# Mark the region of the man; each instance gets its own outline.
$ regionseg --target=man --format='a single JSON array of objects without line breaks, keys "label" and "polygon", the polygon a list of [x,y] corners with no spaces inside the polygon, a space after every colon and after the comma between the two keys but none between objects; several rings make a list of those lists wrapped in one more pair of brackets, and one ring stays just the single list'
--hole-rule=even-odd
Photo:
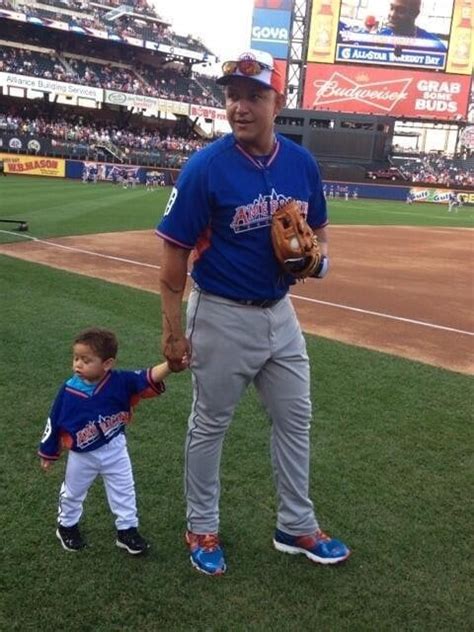
[{"label": "man", "polygon": [[[376,35],[383,35],[393,37],[407,37],[425,41],[410,44],[409,48],[415,48],[425,50],[447,51],[446,45],[435,35],[417,26],[415,22],[420,12],[421,4],[421,0],[390,0],[388,14],[381,25],[379,19],[372,15],[366,16],[364,23],[357,26],[351,26],[343,21],[339,21],[339,32],[348,31],[366,33],[372,33]],[[394,48],[395,54],[399,55],[403,52],[403,48],[397,44]],[[379,42],[380,45],[387,46],[389,39],[387,43]]]},{"label": "man", "polygon": [[380,29],[378,34],[429,40],[422,48],[426,48],[447,51],[446,46],[438,37],[421,28],[416,26],[415,22],[420,12],[421,0],[392,0],[390,3],[388,17],[385,26]]},{"label": "man", "polygon": [[[173,372],[184,369],[183,359],[190,355],[194,395],[185,448],[185,490],[187,505],[187,541],[193,566],[207,575],[222,575],[227,567],[219,537],[219,466],[224,436],[244,389],[253,382],[272,420],[271,451],[278,497],[277,529],[273,541],[276,550],[294,554],[301,553],[318,563],[333,564],[345,560],[351,552],[344,544],[320,531],[309,495],[309,435],[311,412],[309,381],[309,361],[302,333],[287,292],[294,280],[280,268],[271,245],[270,226],[273,213],[290,198],[297,201],[319,239],[323,255],[327,257],[326,210],[319,169],[307,150],[274,133],[274,120],[285,104],[284,82],[269,53],[249,51],[223,64],[223,75],[217,82],[225,86],[226,114],[233,132],[193,155],[182,170],[157,231],[163,239],[163,260],[160,280],[163,310],[163,352]],[[195,253],[192,275],[195,284],[188,301],[186,337],[181,328],[181,305],[186,282],[188,257],[193,248]]]},{"label": "man", "polygon": [[452,191],[450,191],[448,197],[448,212],[452,212],[453,210],[457,213],[460,206],[461,206],[459,198],[456,192]]}]

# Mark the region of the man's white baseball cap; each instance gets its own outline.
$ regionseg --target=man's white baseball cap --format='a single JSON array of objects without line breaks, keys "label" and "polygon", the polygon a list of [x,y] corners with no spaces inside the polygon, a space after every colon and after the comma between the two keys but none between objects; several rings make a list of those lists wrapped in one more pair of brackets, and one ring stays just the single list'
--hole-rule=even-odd
[{"label": "man's white baseball cap", "polygon": [[254,49],[249,49],[236,56],[236,58],[223,63],[222,68],[222,76],[217,79],[217,83],[221,85],[226,85],[231,81],[233,77],[244,77],[255,81],[268,88],[271,88],[280,94],[284,94],[284,80],[281,74],[275,65],[272,55],[266,52]]}]

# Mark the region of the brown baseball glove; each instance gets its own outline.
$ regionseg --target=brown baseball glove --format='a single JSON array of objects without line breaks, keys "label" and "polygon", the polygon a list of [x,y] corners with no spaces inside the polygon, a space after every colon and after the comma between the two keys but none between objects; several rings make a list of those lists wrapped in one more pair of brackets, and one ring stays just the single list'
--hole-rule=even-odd
[{"label": "brown baseball glove", "polygon": [[322,258],[317,238],[301,213],[297,202],[291,200],[277,210],[272,217],[271,236],[275,255],[286,272],[298,279],[303,279],[317,274]]}]

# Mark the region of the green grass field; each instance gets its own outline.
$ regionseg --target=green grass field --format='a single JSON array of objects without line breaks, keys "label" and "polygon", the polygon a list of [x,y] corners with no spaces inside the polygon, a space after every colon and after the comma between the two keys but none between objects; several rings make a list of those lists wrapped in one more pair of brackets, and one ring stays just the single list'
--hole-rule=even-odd
[{"label": "green grass field", "polygon": [[[46,237],[117,231],[146,229],[154,227],[165,206],[169,193],[168,188],[154,192],[147,192],[143,186],[125,190],[121,187],[109,184],[85,185],[81,182],[19,176],[12,176],[0,179],[0,219],[22,219],[28,221],[31,234],[38,237]],[[361,199],[347,202],[340,200],[329,200],[330,220],[332,224],[358,224],[474,227],[474,207],[465,206],[457,213],[448,214],[446,205],[437,205],[426,203],[409,206],[400,202]],[[13,239],[8,235],[0,232],[0,243]],[[9,230],[16,227],[0,223],[0,229]]]},{"label": "green grass field", "polygon": [[[270,543],[275,521],[275,499],[269,460],[268,421],[252,389],[243,400],[226,439],[222,467],[221,532],[230,570],[223,578],[206,578],[191,568],[183,545],[184,505],[182,493],[183,444],[191,398],[190,374],[171,375],[164,397],[140,404],[128,436],[135,474],[142,532],[153,545],[147,558],[133,558],[114,546],[114,525],[100,481],[94,485],[86,502],[82,528],[90,546],[80,554],[65,553],[54,536],[58,493],[66,461],[63,457],[48,474],[40,471],[36,450],[51,403],[60,384],[70,373],[70,342],[77,330],[91,324],[112,327],[120,338],[119,367],[147,366],[160,358],[160,299],[156,295],[0,256],[0,288],[2,299],[2,341],[0,359],[2,454],[3,473],[1,527],[3,541],[0,631],[120,632],[261,630],[282,631],[451,631],[472,630],[471,580],[472,510],[473,381],[470,377],[308,335],[315,414],[312,436],[312,493],[323,528],[349,542],[354,556],[343,567],[327,568],[275,552]],[[124,191],[107,185],[87,186],[78,183],[17,178],[2,178],[1,217],[28,219],[31,235],[43,237],[106,231],[152,228],[165,204],[167,192]],[[430,205],[414,206],[363,201],[333,204],[332,221],[370,223],[404,223],[472,226],[472,211],[465,208],[455,218]]]}]

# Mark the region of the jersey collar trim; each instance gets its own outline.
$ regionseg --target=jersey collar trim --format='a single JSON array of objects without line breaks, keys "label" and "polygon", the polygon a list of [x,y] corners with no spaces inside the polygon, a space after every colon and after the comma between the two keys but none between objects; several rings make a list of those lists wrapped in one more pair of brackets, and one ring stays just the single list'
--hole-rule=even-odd
[{"label": "jersey collar trim", "polygon": [[259,163],[257,159],[249,153],[237,142],[235,144],[236,148],[257,168],[261,170],[269,167],[275,159],[280,147],[280,143],[278,138],[275,143],[271,153],[267,161],[265,166]]}]

